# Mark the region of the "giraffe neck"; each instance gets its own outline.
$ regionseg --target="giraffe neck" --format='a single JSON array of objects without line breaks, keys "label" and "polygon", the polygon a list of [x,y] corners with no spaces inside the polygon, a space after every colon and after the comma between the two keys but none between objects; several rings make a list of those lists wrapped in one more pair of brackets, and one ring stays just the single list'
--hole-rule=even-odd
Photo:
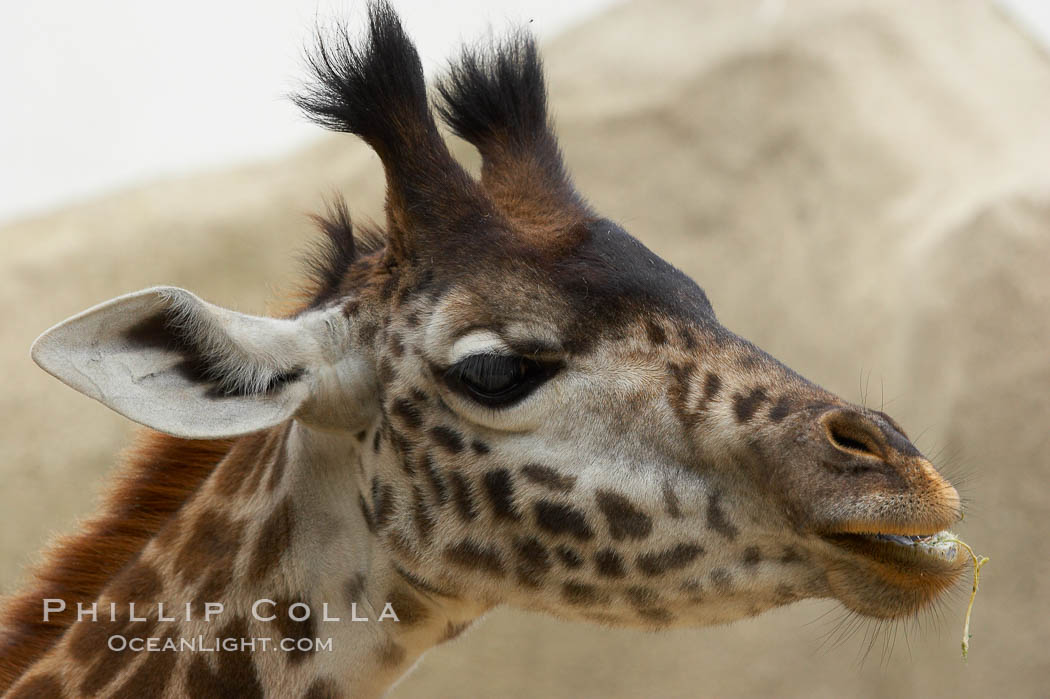
[{"label": "giraffe neck", "polygon": [[[135,559],[109,582],[97,600],[97,621],[87,616],[74,624],[53,651],[25,674],[16,688],[52,678],[71,695],[209,696],[230,691],[239,696],[374,696],[382,694],[429,648],[455,635],[485,610],[447,601],[411,585],[397,572],[371,532],[358,503],[370,476],[360,462],[360,440],[340,432],[315,429],[295,421],[240,440],[196,493]],[[119,638],[154,638],[161,649],[181,644],[182,651],[140,652],[112,650],[123,643]],[[184,651],[190,641],[203,648],[225,648],[220,652]],[[111,619],[111,602],[116,604],[116,621]]]}]

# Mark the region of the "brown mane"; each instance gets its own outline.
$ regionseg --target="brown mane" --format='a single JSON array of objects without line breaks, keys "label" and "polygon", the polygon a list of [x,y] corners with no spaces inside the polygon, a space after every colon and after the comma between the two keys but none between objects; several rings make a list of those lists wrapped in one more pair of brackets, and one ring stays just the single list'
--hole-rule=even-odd
[{"label": "brown mane", "polygon": [[[144,428],[122,457],[122,463],[107,486],[102,506],[77,526],[78,531],[51,542],[21,588],[0,603],[0,695],[7,691],[32,665],[47,653],[75,621],[76,602],[94,602],[110,579],[134,559],[207,478],[237,440],[185,440]],[[332,280],[341,277],[359,256],[381,249],[386,242],[381,230],[365,227],[356,235],[342,199],[331,202],[326,216],[312,217],[324,235],[306,257],[306,278],[290,293],[288,301],[275,311],[279,317],[293,317],[304,309],[323,303],[332,292]],[[68,611],[50,615],[50,622],[43,622],[42,600],[46,598],[64,599]]]},{"label": "brown mane", "polygon": [[[95,601],[108,581],[134,558],[196,490],[229,451],[235,440],[186,440],[146,430],[142,433],[123,459],[124,463],[114,476],[102,508],[79,527],[78,533],[61,537],[49,546],[23,589],[6,599],[0,614],[0,693],[5,692],[32,665],[48,652],[75,620],[75,603]],[[64,599],[68,612],[52,615],[49,622],[43,622],[42,603],[43,598]]]}]

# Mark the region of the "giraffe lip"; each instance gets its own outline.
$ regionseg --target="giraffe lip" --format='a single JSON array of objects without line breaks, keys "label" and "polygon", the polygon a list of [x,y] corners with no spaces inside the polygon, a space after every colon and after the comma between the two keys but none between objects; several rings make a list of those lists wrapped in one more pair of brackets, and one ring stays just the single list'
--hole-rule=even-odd
[{"label": "giraffe lip", "polygon": [[878,533],[838,533],[824,537],[841,548],[873,558],[894,560],[903,563],[920,560],[924,562],[942,562],[949,565],[956,563],[960,553],[954,532],[943,530],[931,534],[919,535],[905,535]]}]

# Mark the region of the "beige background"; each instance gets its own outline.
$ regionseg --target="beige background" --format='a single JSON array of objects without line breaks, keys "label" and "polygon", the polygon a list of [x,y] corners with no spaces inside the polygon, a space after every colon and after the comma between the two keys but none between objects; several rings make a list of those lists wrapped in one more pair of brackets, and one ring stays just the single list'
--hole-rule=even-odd
[{"label": "beige background", "polygon": [[[554,106],[569,165],[593,204],[697,279],[706,289],[721,320],[809,377],[850,399],[885,405],[959,484],[969,507],[959,533],[990,558],[975,610],[971,659],[963,664],[958,647],[966,589],[917,621],[883,629],[862,661],[874,625],[861,625],[851,640],[836,643],[840,608],[811,601],[724,628],[651,634],[572,624],[501,610],[460,640],[431,652],[394,696],[632,697],[671,696],[1040,696],[1050,684],[1050,537],[1045,536],[1050,477],[1050,59],[986,2],[952,0],[866,3],[810,0],[781,3],[661,0],[621,6],[557,39],[546,48]],[[177,284],[230,307],[258,313],[296,278],[295,257],[313,233],[306,217],[333,188],[345,192],[357,217],[379,215],[383,184],[377,159],[351,137],[332,137],[288,160],[151,185],[0,229],[6,252],[0,277],[3,469],[0,499],[0,589],[9,593],[46,539],[90,511],[131,424],[38,371],[27,358],[30,342],[45,327],[105,298],[156,283]]]}]

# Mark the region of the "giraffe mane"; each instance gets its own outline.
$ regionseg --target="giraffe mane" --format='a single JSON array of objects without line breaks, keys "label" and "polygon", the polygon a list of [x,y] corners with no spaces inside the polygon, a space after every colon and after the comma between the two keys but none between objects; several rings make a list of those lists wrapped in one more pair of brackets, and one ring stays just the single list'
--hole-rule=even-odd
[{"label": "giraffe mane", "polygon": [[[51,542],[20,588],[0,603],[0,695],[9,688],[60,639],[76,618],[74,614],[54,614],[44,623],[41,605],[44,598],[63,599],[69,608],[96,600],[107,583],[129,564],[185,503],[232,448],[237,439],[213,440],[187,440],[143,428],[134,443],[126,449],[100,508],[79,525],[77,533],[64,535]],[[332,199],[325,214],[312,217],[322,234],[304,258],[306,276],[285,315],[292,316],[337,297],[346,272],[356,259],[383,249],[387,242],[382,230],[373,225],[353,227],[344,199]]]},{"label": "giraffe mane", "polygon": [[43,621],[42,600],[46,598],[63,599],[70,610],[77,602],[90,603],[96,599],[110,579],[130,563],[197,489],[229,451],[235,440],[185,440],[145,429],[124,457],[122,466],[114,476],[102,507],[79,527],[78,533],[61,537],[50,545],[20,591],[7,598],[0,613],[0,693],[4,692],[34,663],[47,653],[77,618],[71,613],[52,615],[49,621]]}]

